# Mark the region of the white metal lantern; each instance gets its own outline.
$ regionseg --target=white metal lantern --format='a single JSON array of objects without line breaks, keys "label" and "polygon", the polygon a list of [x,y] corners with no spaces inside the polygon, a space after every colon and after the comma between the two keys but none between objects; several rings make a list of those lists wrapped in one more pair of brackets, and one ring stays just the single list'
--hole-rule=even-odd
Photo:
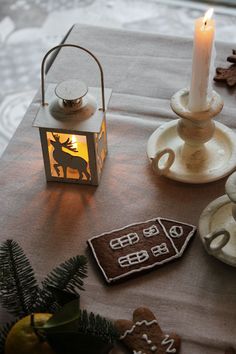
[{"label": "white metal lantern", "polygon": [[[105,115],[107,107],[105,103],[109,101],[111,94],[111,89],[104,89],[104,82],[103,71],[99,61],[90,51],[80,46],[72,44],[63,44],[55,47],[47,52],[42,62],[41,71],[42,104],[32,125],[39,128],[45,168],[46,177],[48,181],[54,181],[84,184],[98,185],[100,180],[102,170],[107,151],[106,119]],[[82,81],[75,79],[71,79],[55,84],[49,84],[45,92],[45,63],[48,56],[51,52],[62,47],[74,47],[88,53],[96,62],[100,70],[101,82],[101,88],[89,87]]]}]

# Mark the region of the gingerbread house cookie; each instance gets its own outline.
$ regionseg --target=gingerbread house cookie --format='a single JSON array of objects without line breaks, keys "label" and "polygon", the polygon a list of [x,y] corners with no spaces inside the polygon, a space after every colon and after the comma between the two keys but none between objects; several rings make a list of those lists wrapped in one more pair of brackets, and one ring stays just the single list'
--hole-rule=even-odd
[{"label": "gingerbread house cookie", "polygon": [[97,263],[105,278],[108,283],[114,282],[137,273],[156,267],[160,266],[166,263],[181,257],[189,242],[196,230],[195,226],[164,218],[159,217],[145,222],[133,224],[119,229],[90,238],[88,242]]}]

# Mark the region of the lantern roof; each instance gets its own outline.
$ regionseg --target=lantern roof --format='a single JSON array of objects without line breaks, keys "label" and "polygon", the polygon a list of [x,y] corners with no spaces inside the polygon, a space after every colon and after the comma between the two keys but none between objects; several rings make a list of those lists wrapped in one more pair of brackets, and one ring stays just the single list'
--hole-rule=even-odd
[{"label": "lantern roof", "polygon": [[[99,88],[93,87],[88,87],[88,93],[92,98],[94,102],[97,107],[93,114],[85,118],[77,112],[70,114],[63,114],[63,119],[61,112],[59,118],[52,114],[52,110],[51,107],[58,98],[55,93],[56,84],[49,84],[45,93],[45,100],[47,103],[45,106],[41,105],[33,123],[34,127],[59,130],[65,130],[75,132],[100,133],[100,131],[105,112],[102,111],[101,106],[101,92]],[[105,89],[105,109],[107,109],[108,102],[111,96],[111,89]],[[85,108],[83,112],[87,112]]]}]

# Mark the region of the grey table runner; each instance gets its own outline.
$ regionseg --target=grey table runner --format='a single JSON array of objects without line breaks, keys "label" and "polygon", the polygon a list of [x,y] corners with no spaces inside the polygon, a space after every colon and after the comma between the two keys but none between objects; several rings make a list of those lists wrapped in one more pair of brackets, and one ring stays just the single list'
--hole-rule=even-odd
[{"label": "grey table runner", "polygon": [[[1,232],[1,241],[10,238],[17,240],[28,254],[40,280],[56,265],[71,256],[84,253],[89,257],[89,275],[86,281],[86,292],[82,294],[81,305],[92,311],[97,312],[112,319],[130,318],[134,309],[142,304],[155,312],[163,329],[167,332],[175,331],[183,337],[181,354],[224,354],[224,348],[230,344],[236,346],[236,271],[206,254],[197,234],[182,259],[146,274],[109,287],[104,282],[92,259],[86,243],[87,239],[95,235],[136,222],[162,216],[197,225],[200,213],[209,202],[223,194],[225,180],[203,185],[188,185],[156,177],[151,170],[146,154],[146,143],[152,132],[161,124],[176,118],[169,106],[169,100],[172,94],[187,84],[190,79],[192,42],[185,39],[75,25],[66,42],[73,43],[89,48],[100,59],[104,69],[106,87],[112,88],[113,92],[107,116],[109,152],[99,187],[83,186],[58,183],[46,183],[38,131],[30,126],[39,107],[40,95],[35,98],[0,162]],[[77,77],[83,79],[91,86],[99,85],[99,75],[94,63],[74,49],[67,48],[60,51],[47,76],[48,82],[56,82],[64,79]],[[217,87],[217,91],[223,96],[225,103],[223,111],[217,119],[232,128],[236,127],[235,93],[223,87]],[[223,64],[232,47],[217,43],[217,63]],[[8,319],[8,315],[1,309],[0,323]],[[116,348],[112,354],[125,352],[120,348]]]}]

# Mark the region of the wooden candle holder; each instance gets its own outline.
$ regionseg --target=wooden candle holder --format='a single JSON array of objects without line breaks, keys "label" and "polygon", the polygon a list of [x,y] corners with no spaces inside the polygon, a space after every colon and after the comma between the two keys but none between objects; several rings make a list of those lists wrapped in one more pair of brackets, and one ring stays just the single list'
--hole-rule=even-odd
[{"label": "wooden candle holder", "polygon": [[188,106],[189,91],[186,89],[182,89],[175,94],[171,99],[171,108],[181,118],[165,124],[160,127],[153,133],[149,139],[147,147],[147,153],[154,171],[159,175],[163,175],[177,181],[188,183],[205,183],[217,180],[231,173],[236,168],[236,134],[230,129],[224,125],[218,122],[214,122],[212,118],[221,112],[223,105],[223,101],[220,95],[213,91],[212,98],[208,110],[201,112],[193,112],[189,111]]}]

